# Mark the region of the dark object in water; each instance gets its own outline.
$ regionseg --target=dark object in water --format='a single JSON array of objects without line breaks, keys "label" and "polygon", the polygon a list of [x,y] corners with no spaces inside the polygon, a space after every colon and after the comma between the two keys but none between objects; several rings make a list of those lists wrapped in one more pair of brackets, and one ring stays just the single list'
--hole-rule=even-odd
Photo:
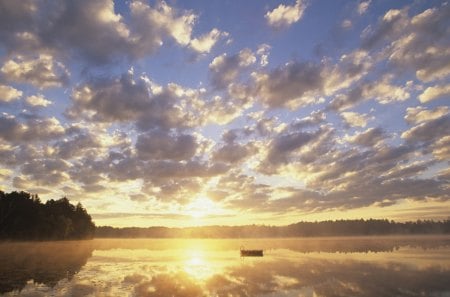
[{"label": "dark object in water", "polygon": [[263,250],[252,250],[240,249],[240,256],[243,257],[263,257]]}]

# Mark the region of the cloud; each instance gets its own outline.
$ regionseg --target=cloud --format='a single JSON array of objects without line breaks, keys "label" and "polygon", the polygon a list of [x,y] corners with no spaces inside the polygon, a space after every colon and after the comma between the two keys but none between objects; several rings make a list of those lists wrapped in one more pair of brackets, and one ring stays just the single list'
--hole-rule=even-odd
[{"label": "cloud", "polygon": [[324,140],[332,134],[332,129],[326,126],[322,126],[314,131],[305,131],[293,125],[291,130],[288,127],[282,132],[275,136],[268,144],[264,157],[258,166],[259,171],[265,174],[275,174],[285,165],[299,161],[301,158],[305,162],[309,162],[318,157],[324,146]]},{"label": "cloud", "polygon": [[256,93],[265,105],[273,108],[278,107],[289,107],[294,108],[315,103],[317,101],[314,97],[315,93],[321,90],[324,84],[324,79],[322,75],[322,66],[309,63],[300,63],[292,62],[283,67],[280,67],[268,73],[256,73],[252,76],[255,82]]},{"label": "cloud", "polygon": [[222,36],[226,36],[229,35],[219,31],[218,29],[214,28],[208,33],[201,36],[197,38],[192,39],[189,46],[197,52],[202,53],[208,53],[210,52],[212,48]]},{"label": "cloud", "polygon": [[357,50],[345,55],[342,55],[335,64],[325,60],[320,63],[304,62],[289,62],[269,72],[255,72],[251,74],[254,81],[255,95],[266,105],[273,108],[280,107],[286,107],[292,109],[308,105],[321,103],[323,100],[323,96],[330,96],[343,89],[348,88],[367,74],[371,68],[373,64],[370,57],[367,52]]},{"label": "cloud", "polygon": [[210,193],[215,196],[216,200],[224,202],[233,208],[251,210],[264,208],[265,204],[270,197],[273,188],[265,184],[257,182],[254,177],[240,173],[236,171],[231,171],[227,174],[222,176],[217,183],[216,190]]},{"label": "cloud", "polygon": [[376,151],[359,152],[353,151],[339,153],[331,158],[323,156],[321,161],[334,165],[322,167],[310,166],[309,172],[313,175],[307,183],[309,190],[314,189],[322,193],[328,193],[317,200],[310,201],[310,206],[330,208],[336,207],[351,208],[370,205],[379,201],[395,201],[399,199],[412,198],[419,200],[429,197],[447,197],[443,183],[430,179],[417,179],[416,176],[425,170],[424,166],[416,168],[414,174],[410,169],[410,173],[413,178],[403,178],[401,174],[389,176],[385,173],[397,171],[412,155],[414,151],[411,147],[402,146],[398,147],[378,147]]},{"label": "cloud", "polygon": [[341,112],[340,114],[341,116],[348,125],[354,127],[365,127],[370,119],[368,115],[366,114],[361,114],[354,112]]},{"label": "cloud", "polygon": [[42,6],[40,9],[51,9],[52,13],[48,16],[48,22],[51,27],[39,34],[40,36],[48,44],[57,49],[74,51],[90,62],[97,64],[107,63],[122,54],[130,56],[131,39],[129,27],[125,24],[121,15],[115,13],[114,8],[114,2],[111,0],[101,0],[89,1],[83,0],[81,1],[61,1],[54,3],[49,7]]},{"label": "cloud", "polygon": [[191,159],[197,151],[198,145],[194,136],[185,134],[177,135],[172,135],[164,131],[153,130],[139,136],[136,143],[136,148],[138,156],[142,159],[159,160],[176,160],[178,161]]},{"label": "cloud", "polygon": [[212,157],[212,162],[221,162],[233,164],[236,164],[246,160],[257,152],[257,147],[252,143],[248,143],[244,145],[232,142],[229,142],[224,145],[213,152]]},{"label": "cloud", "polygon": [[33,184],[41,186],[49,186],[62,184],[70,179],[69,175],[65,172],[68,172],[71,166],[69,162],[59,159],[45,159],[41,158],[28,161],[22,165],[22,172],[27,178]]},{"label": "cloud", "polygon": [[195,20],[196,16],[192,14],[187,13],[180,16],[176,16],[176,10],[170,7],[164,2],[158,2],[158,11],[149,12],[149,16],[153,15],[155,20],[159,20],[161,26],[166,28],[171,36],[180,44],[185,45],[189,43],[191,36],[192,30],[192,26]]},{"label": "cloud", "polygon": [[363,34],[362,46],[367,50],[371,50],[381,46],[384,47],[382,53],[393,68],[399,71],[413,71],[418,79],[424,82],[429,82],[437,80],[442,80],[450,74],[450,56],[448,32],[448,20],[450,16],[450,7],[447,3],[443,3],[440,7],[430,8],[414,16],[409,17],[407,8],[400,10],[393,9],[388,11],[379,21],[375,27],[368,27]]},{"label": "cloud", "polygon": [[7,0],[1,0],[0,4],[2,8],[0,11],[0,35],[1,39],[0,43],[8,47],[16,42],[16,36],[14,36],[14,33],[19,32],[23,32],[33,27],[33,19],[38,9],[36,1],[30,0],[26,0],[15,3]]},{"label": "cloud", "polygon": [[302,129],[310,127],[318,126],[318,125],[326,123],[326,116],[325,112],[321,111],[312,111],[308,116],[298,119],[296,119],[290,123],[290,127],[294,129]]},{"label": "cloud", "polygon": [[424,172],[431,166],[436,162],[432,161],[430,162],[413,162],[410,164],[404,165],[400,165],[383,174],[382,176],[388,178],[386,179],[408,178],[414,177]]},{"label": "cloud", "polygon": [[220,164],[210,164],[196,160],[193,160],[185,162],[177,162],[169,160],[162,160],[149,163],[151,170],[145,172],[145,176],[151,179],[157,179],[159,178],[169,180],[179,180],[187,178],[191,179],[197,177],[210,177],[225,173],[229,169],[228,166]]},{"label": "cloud", "polygon": [[154,8],[143,1],[131,1],[130,8],[132,15],[133,41],[138,41],[133,45],[138,49],[132,49],[138,57],[146,53],[152,52],[158,47],[162,45],[165,36],[169,36],[177,43],[182,46],[188,47],[199,53],[209,53],[213,47],[221,37],[227,37],[229,34],[214,28],[209,32],[197,37],[192,36],[193,27],[198,17],[190,11],[182,11],[170,6],[164,1],[158,1]]},{"label": "cloud", "polygon": [[256,114],[249,114],[248,116],[251,120],[255,121],[254,125],[246,127],[246,132],[250,134],[255,134],[260,137],[267,138],[271,136],[281,132],[286,128],[286,124],[280,122],[278,118],[274,117],[265,117],[261,112]]},{"label": "cloud", "polygon": [[211,75],[211,81],[213,86],[220,89],[226,88],[230,84],[237,79],[240,74],[241,70],[255,63],[256,62],[256,58],[250,49],[247,48],[242,50],[237,54],[230,56],[229,57],[226,53],[216,57],[213,60],[210,64],[209,67]]},{"label": "cloud", "polygon": [[[0,116],[0,162],[6,170],[0,172],[3,187],[40,190],[50,193],[52,198],[66,191],[85,199],[95,208],[100,202],[97,197],[121,197],[131,205],[153,211],[180,212],[197,196],[207,194],[224,208],[267,214],[313,211],[389,205],[405,200],[449,200],[447,173],[438,172],[450,157],[449,107],[438,103],[449,96],[449,6],[445,3],[418,13],[414,5],[385,11],[379,18],[375,15],[365,19],[375,21],[362,32],[359,39],[315,56],[286,51],[283,59],[276,47],[255,39],[245,46],[236,34],[232,52],[223,52],[185,64],[192,77],[178,77],[180,62],[193,55],[206,57],[228,35],[219,25],[208,28],[202,22],[202,13],[175,6],[168,2],[135,0],[117,5],[112,0],[10,1],[0,0],[0,45],[4,55],[0,69],[0,102],[5,110]],[[274,29],[286,28],[302,20],[307,2],[294,1],[267,9],[265,21]],[[373,2],[356,0],[351,8],[354,17],[367,14]],[[388,112],[381,117],[404,117],[372,127],[380,112]],[[358,29],[354,19],[345,17],[344,27]],[[108,209],[116,211],[119,206],[114,200]],[[159,58],[151,62],[148,57],[156,53]],[[172,61],[167,55],[179,57]]]},{"label": "cloud", "polygon": [[258,48],[256,52],[257,56],[259,56],[260,60],[259,64],[263,67],[267,66],[269,62],[268,63],[269,52],[271,48],[270,45],[266,44],[261,44]]},{"label": "cloud", "polygon": [[71,118],[84,118],[91,120],[108,123],[120,122],[121,123],[133,123],[138,129],[143,131],[155,128],[160,128],[164,129],[190,127],[203,119],[195,116],[193,111],[189,108],[191,103],[195,101],[196,92],[192,90],[187,90],[175,84],[169,84],[163,88],[152,89],[152,84],[148,77],[144,76],[136,78],[133,73],[126,73],[117,78],[109,78],[90,81],[77,87],[72,93],[72,106],[66,110],[66,114]]},{"label": "cloud", "polygon": [[432,151],[433,156],[438,160],[440,161],[444,161],[444,162],[450,159],[450,136],[446,135],[441,138],[442,139],[438,139],[429,147]]},{"label": "cloud", "polygon": [[52,101],[51,101],[46,98],[41,94],[36,95],[28,96],[26,99],[26,103],[31,106],[34,107],[46,107],[52,104]]},{"label": "cloud", "polygon": [[448,136],[450,129],[450,115],[446,115],[432,120],[422,122],[401,134],[401,137],[408,141],[430,142],[436,141],[444,137]]},{"label": "cloud", "polygon": [[343,22],[342,20],[341,27],[344,29],[350,29],[353,25],[351,20],[347,19],[346,18]]},{"label": "cloud", "polygon": [[114,79],[109,79],[94,81],[80,86],[73,91],[72,95],[73,105],[68,111],[69,115],[83,114],[84,110],[91,112],[90,116],[94,119],[101,121],[125,121],[135,119],[143,110],[148,109],[150,102],[150,95],[145,81],[140,79],[136,82],[131,74],[123,74],[120,78]]},{"label": "cloud", "polygon": [[190,11],[183,11],[170,6],[165,1],[157,1],[154,7],[150,6],[146,1],[135,0],[128,3],[129,13],[126,17],[115,11],[116,7],[113,0],[73,1],[65,0],[51,3],[28,1],[23,1],[19,4],[11,4],[4,0],[1,17],[5,30],[0,29],[0,35],[8,49],[24,54],[39,53],[46,54],[51,53],[62,58],[67,58],[66,52],[70,52],[73,58],[82,57],[88,66],[103,65],[120,60],[135,60],[154,53],[167,39],[171,39],[177,44],[183,47],[189,47],[198,52],[204,53],[209,52],[220,36],[227,35],[217,29],[212,29],[209,33],[197,38],[192,38],[192,32],[197,16]]},{"label": "cloud", "polygon": [[153,49],[162,45],[162,37],[165,35],[172,37],[177,43],[183,46],[188,46],[191,40],[192,29],[197,16],[189,12],[180,12],[176,9],[171,7],[164,1],[159,1],[154,8],[142,1],[132,1],[130,7],[135,28],[139,42],[137,46],[142,48],[144,52],[148,49]]},{"label": "cloud", "polygon": [[365,100],[375,99],[382,104],[388,104],[399,101],[404,101],[410,98],[410,86],[407,81],[404,87],[392,84],[393,76],[391,75],[385,75],[377,81],[363,82],[356,85],[345,93],[337,94],[330,102],[328,108],[335,110],[345,110],[356,105]]},{"label": "cloud", "polygon": [[108,132],[108,127],[103,127],[97,123],[91,123],[84,126],[75,124],[66,130],[66,134],[64,138],[57,141],[53,144],[54,154],[63,159],[68,160],[85,156],[88,158],[95,156],[99,158],[102,157],[110,157],[112,162],[114,160],[111,156],[115,154],[109,151],[109,150],[120,151],[125,151],[130,148],[131,140],[125,133],[120,131]]},{"label": "cloud", "polygon": [[61,124],[56,118],[31,119],[24,123],[20,122],[16,117],[7,115],[0,116],[0,137],[7,141],[15,142],[46,141],[55,139],[64,135],[65,131],[64,127]]},{"label": "cloud", "polygon": [[366,13],[371,3],[371,0],[367,0],[369,1],[364,1],[360,2],[357,6],[357,11],[359,15],[362,15]]},{"label": "cloud", "polygon": [[22,96],[23,92],[10,86],[0,84],[0,102],[7,103],[18,100],[21,96]]},{"label": "cloud", "polygon": [[356,82],[360,81],[364,77],[372,70],[374,62],[372,58],[367,51],[361,50],[356,50],[346,54],[341,55],[335,65],[326,65],[322,71],[322,75],[325,79],[324,84],[324,94],[329,96],[340,90],[345,89],[351,86]]},{"label": "cloud", "polygon": [[225,125],[229,123],[240,116],[245,109],[247,108],[247,104],[239,104],[238,100],[233,100],[228,97],[214,96],[214,97],[204,101],[198,111],[199,118],[205,118],[206,123],[213,123],[221,125]]},{"label": "cloud", "polygon": [[297,0],[295,4],[291,6],[287,5],[281,4],[276,8],[271,11],[267,12],[265,15],[268,25],[276,29],[279,29],[287,27],[299,21],[303,15],[304,11],[306,8],[306,4],[301,0]]},{"label": "cloud", "polygon": [[354,134],[356,135],[346,137],[346,140],[350,142],[351,143],[357,144],[363,146],[372,147],[376,146],[379,142],[383,141],[387,136],[384,130],[380,128],[370,128],[362,132]]},{"label": "cloud", "polygon": [[408,107],[406,111],[405,119],[408,123],[413,124],[419,124],[419,123],[437,119],[450,113],[450,108],[447,106],[443,106],[437,107],[433,110],[429,110],[424,107],[419,106],[417,107]]},{"label": "cloud", "polygon": [[426,103],[430,101],[446,97],[450,97],[450,84],[446,85],[439,85],[426,88],[424,92],[418,96],[421,103]]},{"label": "cloud", "polygon": [[40,55],[39,57],[33,58],[18,56],[17,58],[6,61],[0,70],[5,78],[9,81],[17,83],[28,83],[41,89],[52,87],[58,87],[68,84],[70,73],[62,63],[54,61],[53,57],[49,55]]},{"label": "cloud", "polygon": [[362,38],[362,47],[365,49],[371,49],[380,44],[384,41],[393,39],[405,29],[408,24],[408,14],[407,9],[391,9],[381,18],[375,28],[368,27],[363,33]]}]

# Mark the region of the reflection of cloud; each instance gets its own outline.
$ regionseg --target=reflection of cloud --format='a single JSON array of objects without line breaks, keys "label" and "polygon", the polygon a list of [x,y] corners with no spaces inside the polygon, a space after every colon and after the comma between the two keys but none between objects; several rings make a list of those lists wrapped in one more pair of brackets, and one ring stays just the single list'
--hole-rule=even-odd
[{"label": "reflection of cloud", "polygon": [[91,257],[93,249],[92,242],[88,241],[84,242],[66,242],[34,243],[31,247],[29,243],[1,243],[0,248],[0,294],[3,293],[24,288],[28,281],[31,280],[36,284],[44,284],[48,286],[54,286],[61,280],[67,278],[72,279],[77,272],[86,264],[87,260]]},{"label": "reflection of cloud", "polygon": [[153,277],[150,281],[141,283],[135,287],[134,291],[137,297],[165,296],[180,297],[203,296],[203,291],[200,285],[195,282],[192,277],[184,273],[180,272],[175,274],[160,274]]},{"label": "reflection of cloud", "polygon": [[[40,272],[43,276],[33,276],[34,282],[22,282],[23,291],[8,293],[4,296],[122,296],[132,293],[135,297],[160,296],[304,296],[363,296],[412,296],[407,292],[420,292],[425,296],[436,296],[449,291],[450,264],[444,256],[448,252],[449,242],[446,237],[424,240],[418,238],[407,238],[305,239],[246,240],[246,245],[264,247],[266,251],[264,258],[239,260],[239,251],[240,240],[98,240],[80,243],[88,249],[80,248],[79,242],[51,243],[39,243],[36,250],[28,243],[2,245],[1,255],[5,255],[5,246],[11,247],[5,258],[0,259],[7,264],[15,260],[14,267],[20,268],[26,264]],[[78,273],[53,279],[54,271],[73,271],[70,266],[54,264],[76,262],[77,256],[93,249],[93,255]],[[0,281],[12,280],[13,270],[8,270],[8,276],[0,277]],[[360,248],[353,254],[341,253],[356,246]],[[38,257],[25,259],[21,252]],[[2,294],[15,288],[3,287]],[[47,267],[38,263],[54,263]],[[42,286],[37,283],[47,284]]]}]

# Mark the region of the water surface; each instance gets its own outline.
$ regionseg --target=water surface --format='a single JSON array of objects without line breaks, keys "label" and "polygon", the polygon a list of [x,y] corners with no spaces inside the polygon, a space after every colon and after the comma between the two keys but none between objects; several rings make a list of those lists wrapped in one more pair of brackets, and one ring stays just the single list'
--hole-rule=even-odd
[{"label": "water surface", "polygon": [[[450,237],[428,236],[424,237],[390,237],[291,239],[235,239],[231,240],[185,239],[99,239],[84,241],[26,243],[0,243],[0,296],[7,296],[222,296],[450,296]],[[265,253],[263,258],[241,258],[238,251],[241,246],[251,249],[262,248]]]}]

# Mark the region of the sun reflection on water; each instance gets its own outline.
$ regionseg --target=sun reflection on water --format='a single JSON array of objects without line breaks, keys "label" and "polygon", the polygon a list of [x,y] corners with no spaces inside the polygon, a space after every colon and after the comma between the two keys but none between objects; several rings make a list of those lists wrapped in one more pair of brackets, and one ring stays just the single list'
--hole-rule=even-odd
[{"label": "sun reflection on water", "polygon": [[191,250],[187,251],[185,260],[183,262],[183,270],[188,274],[197,280],[202,281],[206,280],[216,274],[219,274],[223,271],[225,263],[217,259],[212,259],[211,253],[209,253],[203,250]]},{"label": "sun reflection on water", "polygon": [[[405,290],[423,292],[425,296],[447,296],[450,291],[450,285],[447,285],[450,274],[450,264],[448,257],[450,242],[448,237],[434,248],[429,247],[425,250],[418,244],[422,241],[408,241],[402,246],[388,238],[385,245],[380,245],[379,238],[362,249],[368,243],[359,239],[333,239],[283,240],[279,239],[247,240],[245,246],[266,248],[269,252],[261,258],[239,258],[239,245],[243,244],[242,240],[204,240],[194,239],[154,240],[96,240],[88,246],[78,246],[74,243],[40,243],[41,250],[25,245],[20,249],[16,244],[8,248],[4,245],[0,269],[0,297],[25,296],[129,296],[140,297],[163,296],[185,297],[204,296],[358,296],[390,296],[394,293],[400,297]],[[2,280],[11,279],[16,268],[29,269],[28,274],[14,280],[20,285],[4,283],[2,292]],[[54,261],[59,249],[67,251]],[[62,274],[53,279],[51,273]],[[75,271],[68,277],[67,270]],[[411,282],[411,277],[421,281]],[[35,251],[29,255],[25,251]]]}]

